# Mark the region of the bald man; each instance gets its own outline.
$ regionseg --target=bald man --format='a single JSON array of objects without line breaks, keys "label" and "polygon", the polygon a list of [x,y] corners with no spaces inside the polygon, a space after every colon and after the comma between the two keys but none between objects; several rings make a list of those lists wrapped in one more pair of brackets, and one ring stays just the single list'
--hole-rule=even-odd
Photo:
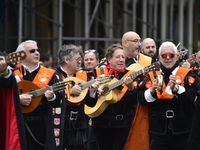
[{"label": "bald man", "polygon": [[145,67],[151,64],[152,60],[150,57],[146,56],[145,55],[140,53],[141,49],[141,39],[139,35],[140,34],[136,34],[138,33],[131,31],[129,31],[125,33],[122,37],[122,46],[123,46],[126,57],[127,57],[126,64],[127,67],[134,63],[138,63],[139,64],[143,67]]},{"label": "bald man", "polygon": [[153,63],[154,62],[158,61],[157,56],[157,52],[156,45],[155,41],[151,38],[145,38],[142,42],[142,47],[141,52],[146,55],[152,58]]}]

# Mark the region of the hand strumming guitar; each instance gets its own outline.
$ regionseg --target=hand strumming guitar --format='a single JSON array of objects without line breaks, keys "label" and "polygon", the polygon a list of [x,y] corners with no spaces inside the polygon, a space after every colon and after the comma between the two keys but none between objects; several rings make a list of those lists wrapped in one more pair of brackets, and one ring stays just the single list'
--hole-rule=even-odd
[{"label": "hand strumming guitar", "polygon": [[28,94],[21,94],[20,96],[19,94],[20,100],[21,105],[28,106],[29,106],[32,100],[32,95]]},{"label": "hand strumming guitar", "polygon": [[71,93],[69,94],[73,95],[77,95],[77,96],[81,94],[82,90],[80,86],[78,85],[74,85],[71,90]]},{"label": "hand strumming guitar", "polygon": [[129,90],[133,90],[134,89],[133,80],[129,77],[125,77],[124,79],[124,83],[128,88]]}]

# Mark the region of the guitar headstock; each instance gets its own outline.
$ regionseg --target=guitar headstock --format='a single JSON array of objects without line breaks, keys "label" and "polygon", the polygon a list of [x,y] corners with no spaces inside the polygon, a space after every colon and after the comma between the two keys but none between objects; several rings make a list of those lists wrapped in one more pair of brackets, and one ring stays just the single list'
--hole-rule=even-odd
[{"label": "guitar headstock", "polygon": [[61,91],[65,90],[67,86],[70,86],[71,87],[75,85],[75,82],[72,80],[63,80],[65,81],[58,82],[54,84],[53,83],[52,89],[53,87],[53,91],[57,92],[55,91]]},{"label": "guitar headstock", "polygon": [[15,52],[8,54],[5,58],[6,63],[9,64],[14,64],[19,63],[19,61],[26,58],[26,53],[23,51],[19,51],[21,52]]},{"label": "guitar headstock", "polygon": [[188,57],[187,61],[190,63],[194,63],[196,59],[196,54],[197,53],[193,54],[192,55]]},{"label": "guitar headstock", "polygon": [[157,62],[153,63],[153,64],[148,66],[143,69],[144,73],[145,74],[150,71],[159,70],[160,68],[160,62]]},{"label": "guitar headstock", "polygon": [[182,57],[188,54],[188,50],[189,49],[183,48],[179,50],[178,51],[180,60],[181,59],[184,58]]}]

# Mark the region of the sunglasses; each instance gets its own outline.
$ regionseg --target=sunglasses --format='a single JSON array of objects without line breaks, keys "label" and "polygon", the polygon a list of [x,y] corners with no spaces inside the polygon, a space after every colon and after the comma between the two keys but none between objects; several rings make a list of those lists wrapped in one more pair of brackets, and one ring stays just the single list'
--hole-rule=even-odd
[{"label": "sunglasses", "polygon": [[38,49],[34,49],[28,50],[30,54],[31,53],[35,53],[36,51],[40,52],[40,51],[39,47]]},{"label": "sunglasses", "polygon": [[85,54],[91,52],[91,53],[95,53],[97,51],[93,49],[92,50],[88,50],[84,51]]},{"label": "sunglasses", "polygon": [[163,58],[167,58],[169,55],[169,58],[175,58],[173,57],[177,54],[171,53],[167,53],[165,54],[161,54],[162,59]]}]

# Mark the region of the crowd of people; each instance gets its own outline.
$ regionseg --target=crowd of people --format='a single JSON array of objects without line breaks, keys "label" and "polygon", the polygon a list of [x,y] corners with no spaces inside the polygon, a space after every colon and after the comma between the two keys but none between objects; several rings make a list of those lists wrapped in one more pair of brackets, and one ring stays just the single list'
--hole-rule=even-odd
[{"label": "crowd of people", "polygon": [[[15,53],[25,52],[26,57],[20,60],[16,66],[10,66],[7,61],[6,56],[0,55],[0,92],[2,96],[2,103],[0,111],[0,149],[5,150],[118,150],[199,150],[200,132],[200,120],[198,115],[200,114],[200,75],[199,71],[200,63],[200,52],[195,53],[194,61],[180,59],[180,52],[173,42],[166,41],[161,44],[158,49],[155,42],[152,38],[146,38],[142,40],[137,32],[129,31],[122,36],[121,44],[115,43],[109,46],[106,50],[104,60],[100,62],[98,51],[94,49],[84,50],[81,45],[67,44],[62,46],[57,52],[57,56],[46,54],[42,55],[36,41],[32,40],[27,40],[19,44]],[[57,66],[53,66],[53,61],[57,60]],[[64,88],[60,86],[64,84]]]}]

